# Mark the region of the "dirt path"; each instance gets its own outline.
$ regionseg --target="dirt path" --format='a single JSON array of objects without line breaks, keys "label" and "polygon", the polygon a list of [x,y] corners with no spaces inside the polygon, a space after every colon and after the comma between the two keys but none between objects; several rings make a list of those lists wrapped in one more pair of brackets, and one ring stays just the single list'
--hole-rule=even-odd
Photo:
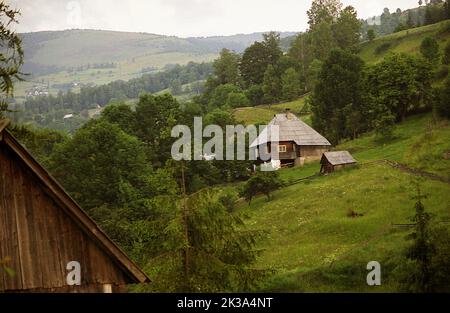
[{"label": "dirt path", "polygon": [[364,165],[377,164],[384,163],[390,166],[403,172],[411,174],[415,176],[427,178],[433,180],[442,182],[448,184],[450,184],[450,179],[434,174],[415,168],[410,167],[406,165],[393,161],[385,159],[362,164]]}]

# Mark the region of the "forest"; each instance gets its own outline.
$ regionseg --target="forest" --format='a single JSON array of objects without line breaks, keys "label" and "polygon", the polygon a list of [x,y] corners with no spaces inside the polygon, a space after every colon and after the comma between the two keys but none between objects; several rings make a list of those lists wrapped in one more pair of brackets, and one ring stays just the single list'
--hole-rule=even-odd
[{"label": "forest", "polygon": [[[253,43],[242,54],[224,48],[214,63],[193,63],[128,81],[119,81],[97,87],[83,87],[79,93],[70,92],[30,99],[23,104],[2,103],[0,114],[9,116],[15,121],[11,131],[50,172],[101,227],[153,279],[151,284],[131,287],[135,292],[229,292],[260,291],[264,284],[276,271],[269,266],[255,265],[262,252],[259,244],[269,236],[265,230],[247,226],[237,204],[243,199],[249,203],[261,193],[270,201],[274,192],[287,185],[279,173],[253,173],[251,161],[190,161],[176,162],[171,158],[172,128],[180,124],[192,127],[193,117],[203,116],[204,123],[224,126],[239,124],[234,115],[235,108],[271,105],[306,97],[305,112],[311,115],[312,126],[336,145],[363,138],[369,133],[375,133],[377,143],[386,144],[395,139],[395,128],[410,117],[422,113],[433,114],[437,120],[450,119],[450,78],[447,71],[450,61],[450,40],[446,41],[443,47],[441,38],[448,38],[450,24],[443,21],[439,36],[422,38],[419,54],[390,53],[378,63],[368,64],[358,54],[362,43],[383,35],[439,22],[450,18],[450,2],[433,1],[420,9],[424,11],[424,22],[412,22],[411,10],[405,25],[399,22],[395,28],[386,26],[400,13],[383,12],[380,26],[368,26],[358,18],[355,8],[343,5],[339,0],[313,1],[308,13],[309,30],[294,37],[287,52],[283,53],[281,36],[275,32],[265,33],[262,41]],[[416,203],[418,226],[414,232],[415,240],[409,251],[408,260],[416,262],[418,274],[405,282],[401,290],[423,291],[448,290],[448,285],[439,280],[425,283],[420,267],[425,252],[425,258],[437,255],[430,267],[440,273],[448,273],[448,261],[429,249],[428,219],[419,196]],[[105,107],[100,116],[82,123],[71,134],[42,127],[72,111],[78,113],[97,106]],[[170,93],[157,93],[164,90],[176,91],[180,86],[205,80],[199,93],[189,101],[180,102]],[[20,77],[19,66],[23,60],[18,60],[7,69],[11,77]],[[10,97],[12,88],[9,80],[3,80],[2,91]],[[19,40],[11,36],[11,44],[20,47]],[[40,127],[25,125],[32,120]],[[404,273],[399,271],[399,279],[403,281]],[[132,106],[128,99],[138,99]]]}]

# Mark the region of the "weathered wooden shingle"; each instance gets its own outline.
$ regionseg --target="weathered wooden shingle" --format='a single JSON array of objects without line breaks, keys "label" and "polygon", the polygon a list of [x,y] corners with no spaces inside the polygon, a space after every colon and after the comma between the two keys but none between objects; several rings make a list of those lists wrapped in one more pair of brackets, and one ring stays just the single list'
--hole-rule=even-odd
[{"label": "weathered wooden shingle", "polygon": [[278,141],[272,127],[274,125],[278,126],[279,132],[279,142],[285,142],[293,141],[299,146],[331,146],[331,143],[324,137],[315,130],[291,113],[277,114],[266,128],[262,131],[260,135],[251,145],[252,148],[274,141]]},{"label": "weathered wooden shingle", "polygon": [[326,158],[330,164],[334,166],[338,165],[353,164],[357,163],[357,162],[351,155],[348,151],[338,151],[336,152],[325,152],[324,154],[324,158]]}]

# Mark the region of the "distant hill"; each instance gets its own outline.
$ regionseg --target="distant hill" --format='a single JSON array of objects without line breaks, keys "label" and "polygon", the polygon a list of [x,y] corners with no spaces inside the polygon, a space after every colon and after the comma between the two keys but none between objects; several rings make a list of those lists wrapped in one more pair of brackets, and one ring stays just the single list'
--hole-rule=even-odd
[{"label": "distant hill", "polygon": [[[85,66],[89,64],[94,64],[129,61],[133,59],[164,54],[186,54],[205,55],[205,59],[209,60],[209,55],[218,53],[223,47],[240,52],[254,42],[262,39],[262,33],[243,34],[228,36],[189,38],[183,38],[145,33],[138,33],[96,30],[67,30],[65,31],[52,31],[28,33],[21,34],[26,55],[25,70],[34,68],[33,74],[40,74],[39,69],[52,68],[56,71],[73,67]],[[178,59],[176,55],[166,59],[166,64],[184,63],[186,59]],[[294,32],[281,33],[282,38],[294,35]]]},{"label": "distant hill", "polygon": [[[216,58],[221,49],[226,48],[241,52],[255,41],[262,40],[263,33],[241,34],[230,36],[225,36],[190,38],[183,38],[146,33],[140,33],[94,30],[67,30],[65,31],[50,31],[27,33],[21,34],[25,56],[25,62],[22,71],[31,75],[26,77],[26,82],[17,84],[15,94],[17,99],[21,100],[29,93],[38,90],[55,94],[63,87],[77,85],[101,85],[117,80],[129,80],[140,76],[145,73],[160,71],[171,65],[178,64],[183,65],[189,62],[210,62]],[[283,32],[281,38],[293,36],[295,32]]]}]

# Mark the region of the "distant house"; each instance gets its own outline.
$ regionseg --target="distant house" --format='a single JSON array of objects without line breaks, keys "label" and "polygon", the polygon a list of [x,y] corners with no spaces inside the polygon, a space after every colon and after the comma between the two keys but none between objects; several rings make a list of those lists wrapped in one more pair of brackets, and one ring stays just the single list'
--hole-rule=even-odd
[{"label": "distant house", "polygon": [[351,155],[348,151],[339,151],[337,152],[327,152],[323,154],[321,161],[321,173],[331,173],[342,168],[349,167],[353,166],[357,164],[357,162]]},{"label": "distant house", "polygon": [[[255,149],[259,159],[261,159],[260,152],[271,154],[271,146],[274,145],[278,151],[279,156],[279,160],[271,160],[272,164],[276,164],[280,166],[285,166],[290,165],[301,166],[308,162],[320,160],[323,153],[329,150],[331,143],[324,137],[308,125],[302,121],[288,110],[285,113],[276,115],[274,118],[259,136],[251,145],[251,148]],[[274,125],[278,126],[279,132],[279,141],[273,142],[276,135],[272,134]]]},{"label": "distant house", "polygon": [[63,117],[64,120],[73,118],[74,116],[74,114],[68,114]]},{"label": "distant house", "polygon": [[[0,292],[54,292],[97,293],[124,292],[128,284],[142,283],[150,281],[145,273],[127,257],[123,251],[111,240],[29,153],[17,141],[6,128],[8,120],[0,120]],[[10,269],[6,272],[5,265]]]}]

